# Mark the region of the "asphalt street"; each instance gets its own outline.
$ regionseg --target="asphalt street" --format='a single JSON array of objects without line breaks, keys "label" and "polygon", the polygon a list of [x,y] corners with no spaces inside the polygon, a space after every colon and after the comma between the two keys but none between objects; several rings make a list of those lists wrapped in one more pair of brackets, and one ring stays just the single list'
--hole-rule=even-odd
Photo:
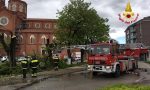
[{"label": "asphalt street", "polygon": [[92,78],[89,78],[88,74],[84,72],[80,72],[76,73],[65,75],[58,77],[50,78],[46,80],[39,83],[33,85],[29,87],[22,89],[20,90],[94,90],[98,88],[102,88],[102,87],[116,84],[121,83],[134,83],[138,78],[138,76],[130,74],[125,74],[118,78],[115,78],[110,75],[99,75],[95,76],[91,79]]},{"label": "asphalt street", "polygon": [[[106,86],[110,86],[116,84],[130,84],[138,82],[138,83],[142,84],[146,84],[150,85],[150,65],[146,63],[142,62],[139,62],[139,67],[140,69],[138,70],[140,73],[140,77],[136,75],[131,73],[129,74],[124,74],[119,77],[120,78],[115,78],[110,74],[106,75],[102,74],[102,75],[100,74],[91,78],[89,77],[89,73],[85,71],[77,72],[71,74],[67,74],[59,76],[52,77],[47,79],[43,81],[41,81],[35,84],[27,86],[27,87],[20,89],[15,89],[21,86],[21,84],[17,85],[11,85],[5,86],[0,88],[0,90],[94,90],[98,88],[101,88]],[[74,69],[80,67],[73,67]],[[141,68],[143,70],[140,70]]]}]

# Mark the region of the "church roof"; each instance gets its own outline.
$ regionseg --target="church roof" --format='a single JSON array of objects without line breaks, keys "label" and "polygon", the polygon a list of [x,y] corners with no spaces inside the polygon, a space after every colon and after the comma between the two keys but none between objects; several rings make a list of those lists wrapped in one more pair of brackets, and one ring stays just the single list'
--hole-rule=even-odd
[{"label": "church roof", "polygon": [[40,18],[28,18],[24,20],[29,21],[50,21],[55,22],[59,19],[52,19]]}]

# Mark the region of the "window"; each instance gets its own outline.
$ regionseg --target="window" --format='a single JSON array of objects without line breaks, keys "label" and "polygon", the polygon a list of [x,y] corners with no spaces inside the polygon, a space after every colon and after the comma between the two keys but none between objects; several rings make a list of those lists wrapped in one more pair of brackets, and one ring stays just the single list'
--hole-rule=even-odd
[{"label": "window", "polygon": [[57,29],[57,24],[54,24],[54,29]]},{"label": "window", "polygon": [[129,34],[129,30],[127,30],[127,36]]},{"label": "window", "polygon": [[30,23],[28,23],[26,24],[27,28],[30,28]]},{"label": "window", "polygon": [[19,7],[19,11],[22,12],[23,12],[23,5],[20,5]]},{"label": "window", "polygon": [[51,24],[47,23],[46,22],[45,27],[46,29],[50,29],[51,28]]},{"label": "window", "polygon": [[16,4],[13,4],[12,7],[12,11],[16,11]]},{"label": "window", "polygon": [[40,28],[41,24],[40,26],[40,23],[35,23],[35,28]]},{"label": "window", "polygon": [[35,42],[35,37],[36,36],[32,35],[30,37],[30,44],[34,44]]},{"label": "window", "polygon": [[90,49],[90,53],[93,54],[106,54],[110,53],[110,49],[109,46],[105,45],[107,46],[99,45],[101,46],[91,46]]},{"label": "window", "polygon": [[3,25],[4,26],[8,24],[9,23],[9,19],[7,17],[3,16],[4,17],[0,17],[0,25]]},{"label": "window", "polygon": [[23,36],[21,35],[20,34],[19,43],[22,43],[23,41]]},{"label": "window", "polygon": [[42,44],[46,44],[47,43],[46,39],[47,40],[46,36],[44,34],[41,38],[42,42]]}]

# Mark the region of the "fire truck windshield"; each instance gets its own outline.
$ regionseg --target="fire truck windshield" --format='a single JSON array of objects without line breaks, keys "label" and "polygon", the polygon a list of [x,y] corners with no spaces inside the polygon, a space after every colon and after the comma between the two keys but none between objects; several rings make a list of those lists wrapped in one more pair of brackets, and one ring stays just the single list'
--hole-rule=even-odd
[{"label": "fire truck windshield", "polygon": [[98,46],[91,46],[89,50],[90,53],[93,54],[109,54],[110,52],[110,47],[106,45],[107,46],[101,45],[103,46],[96,45]]}]

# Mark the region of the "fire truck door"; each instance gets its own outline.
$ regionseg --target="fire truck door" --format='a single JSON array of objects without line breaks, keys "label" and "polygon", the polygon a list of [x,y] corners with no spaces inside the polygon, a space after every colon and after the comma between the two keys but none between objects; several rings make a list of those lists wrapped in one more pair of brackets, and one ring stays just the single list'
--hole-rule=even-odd
[{"label": "fire truck door", "polygon": [[131,70],[132,68],[133,63],[132,62],[131,58],[129,58],[128,61],[128,70]]}]

